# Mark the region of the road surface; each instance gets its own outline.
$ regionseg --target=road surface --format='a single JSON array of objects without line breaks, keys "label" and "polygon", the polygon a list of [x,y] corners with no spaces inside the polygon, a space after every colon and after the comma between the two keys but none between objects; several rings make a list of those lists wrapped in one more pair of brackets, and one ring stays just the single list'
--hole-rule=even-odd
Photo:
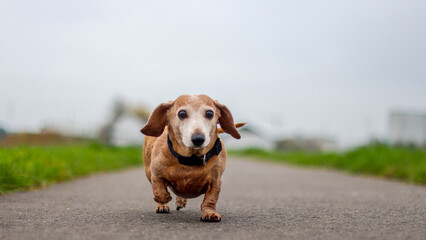
[{"label": "road surface", "polygon": [[199,221],[201,197],[189,200],[187,208],[177,212],[173,201],[171,214],[154,214],[155,203],[152,198],[151,188],[141,168],[106,174],[100,174],[70,182],[55,185],[47,189],[20,193],[15,193],[0,197],[0,239],[192,239],[388,239],[426,239],[426,188],[398,182],[382,180],[369,177],[352,176],[342,173],[325,170],[313,170],[232,158],[228,160],[221,195],[217,207],[222,216],[222,223],[205,223]]}]

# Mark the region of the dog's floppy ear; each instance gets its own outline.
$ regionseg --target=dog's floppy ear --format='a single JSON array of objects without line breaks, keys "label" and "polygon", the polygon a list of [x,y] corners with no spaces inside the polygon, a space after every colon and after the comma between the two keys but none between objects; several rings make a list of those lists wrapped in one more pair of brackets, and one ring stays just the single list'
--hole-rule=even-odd
[{"label": "dog's floppy ear", "polygon": [[141,133],[142,133],[148,136],[158,137],[162,134],[167,123],[167,111],[173,106],[174,102],[170,101],[171,102],[160,104],[153,112],[149,118],[147,124],[141,129]]},{"label": "dog's floppy ear", "polygon": [[225,132],[229,134],[233,137],[237,139],[240,139],[241,137],[239,133],[234,124],[233,116],[232,115],[230,111],[225,105],[221,104],[217,101],[214,101],[215,106],[219,109],[220,113],[219,123],[221,127],[224,131]]}]

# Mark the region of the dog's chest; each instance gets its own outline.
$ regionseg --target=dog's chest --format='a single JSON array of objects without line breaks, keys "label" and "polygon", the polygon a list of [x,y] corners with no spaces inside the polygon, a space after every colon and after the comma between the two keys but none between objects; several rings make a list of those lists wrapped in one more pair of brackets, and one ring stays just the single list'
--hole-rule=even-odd
[{"label": "dog's chest", "polygon": [[170,188],[175,194],[185,198],[193,198],[205,193],[208,187],[208,183],[210,182],[210,178],[209,174],[203,174],[203,172],[196,171],[186,172],[175,171],[171,171],[169,176],[167,180]]}]

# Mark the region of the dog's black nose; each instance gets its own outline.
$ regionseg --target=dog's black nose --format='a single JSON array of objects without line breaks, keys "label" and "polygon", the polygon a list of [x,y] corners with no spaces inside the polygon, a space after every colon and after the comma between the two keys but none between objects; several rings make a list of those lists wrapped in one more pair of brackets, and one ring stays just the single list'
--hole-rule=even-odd
[{"label": "dog's black nose", "polygon": [[204,143],[205,139],[204,135],[200,134],[193,134],[191,138],[192,143],[197,147],[201,146]]}]

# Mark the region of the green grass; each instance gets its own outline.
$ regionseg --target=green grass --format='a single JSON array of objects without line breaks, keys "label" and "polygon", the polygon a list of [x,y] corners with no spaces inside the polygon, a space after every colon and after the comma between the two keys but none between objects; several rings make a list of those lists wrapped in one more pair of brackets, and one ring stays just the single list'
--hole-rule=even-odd
[{"label": "green grass", "polygon": [[248,156],[271,161],[287,163],[298,165],[332,168],[343,170],[352,173],[359,173],[378,176],[388,178],[397,179],[418,184],[426,184],[426,152],[423,150],[401,147],[393,147],[382,144],[375,144],[362,147],[343,153],[316,153],[294,152],[288,153],[284,152],[268,151],[257,149],[250,149],[238,151],[230,151],[230,154],[237,156]]},{"label": "green grass", "polygon": [[18,190],[26,190],[45,186],[52,183],[69,180],[79,176],[87,175],[91,173],[103,171],[109,171],[142,164],[142,151],[141,147],[108,147],[97,144],[87,144],[85,145],[76,145],[41,147],[30,147],[26,146],[6,148],[0,148],[0,194]]}]

